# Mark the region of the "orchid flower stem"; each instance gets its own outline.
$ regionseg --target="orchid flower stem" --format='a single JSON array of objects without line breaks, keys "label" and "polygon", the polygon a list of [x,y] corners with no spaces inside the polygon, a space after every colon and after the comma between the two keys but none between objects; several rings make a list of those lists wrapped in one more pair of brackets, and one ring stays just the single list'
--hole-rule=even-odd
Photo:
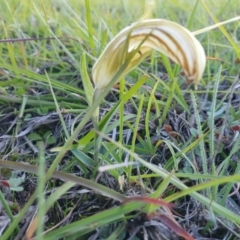
[{"label": "orchid flower stem", "polygon": [[[94,141],[94,161],[96,166],[98,165],[99,161],[98,157],[99,157],[100,140],[101,137],[95,132]],[[97,131],[101,130],[99,128],[99,107],[97,107],[93,114],[92,118],[93,124],[95,130]],[[98,97],[101,95],[102,91],[98,89],[96,89],[94,93],[93,100],[93,102],[98,101]]]}]

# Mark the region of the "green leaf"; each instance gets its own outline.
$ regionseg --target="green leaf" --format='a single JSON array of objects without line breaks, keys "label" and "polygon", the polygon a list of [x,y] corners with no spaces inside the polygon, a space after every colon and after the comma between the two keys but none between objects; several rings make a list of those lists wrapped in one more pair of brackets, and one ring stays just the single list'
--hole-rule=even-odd
[{"label": "green leaf", "polygon": [[28,136],[29,140],[33,141],[37,141],[42,140],[42,137],[38,134],[34,132],[32,134],[31,132]]},{"label": "green leaf", "polygon": [[75,149],[71,150],[71,151],[79,161],[90,167],[94,167],[93,168],[95,167],[94,162],[92,159],[92,158],[89,157],[81,151],[77,149]]},{"label": "green leaf", "polygon": [[88,75],[87,68],[86,59],[86,55],[87,54],[83,53],[81,58],[80,69],[82,78],[82,82],[84,87],[86,98],[89,106],[93,105],[92,104],[93,99],[94,91],[91,81]]}]

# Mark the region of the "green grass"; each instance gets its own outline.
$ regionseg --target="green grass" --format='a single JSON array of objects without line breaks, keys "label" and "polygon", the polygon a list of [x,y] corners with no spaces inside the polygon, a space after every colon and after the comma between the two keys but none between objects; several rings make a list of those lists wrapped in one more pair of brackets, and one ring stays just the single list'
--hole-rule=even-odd
[{"label": "green grass", "polygon": [[[177,227],[174,221],[166,223],[164,216],[174,219],[187,232],[195,238],[200,237],[207,239],[240,239],[240,199],[238,187],[240,180],[239,148],[240,144],[239,131],[240,127],[239,92],[240,27],[239,20],[197,35],[209,58],[203,78],[197,91],[187,85],[180,68],[160,53],[154,53],[123,79],[113,88],[109,85],[97,101],[93,98],[94,90],[91,80],[91,69],[106,45],[121,29],[142,17],[145,11],[145,1],[106,1],[95,0],[77,1],[28,1],[4,0],[0,7],[1,25],[1,39],[52,38],[17,42],[0,42],[0,149],[1,185],[0,199],[3,206],[4,220],[7,224],[1,230],[1,239],[40,239],[120,239],[144,239],[144,233],[150,239],[181,239],[178,235],[187,237],[181,230],[176,234]],[[238,2],[233,0],[205,1],[165,1],[157,0],[151,17],[167,19],[181,24],[194,32],[214,24],[240,15]],[[174,209],[147,202],[146,196],[174,203]],[[156,226],[151,225],[150,217],[155,219]],[[99,116],[99,123],[91,122]],[[133,197],[133,202],[126,199]],[[141,195],[142,199],[134,198]]]}]

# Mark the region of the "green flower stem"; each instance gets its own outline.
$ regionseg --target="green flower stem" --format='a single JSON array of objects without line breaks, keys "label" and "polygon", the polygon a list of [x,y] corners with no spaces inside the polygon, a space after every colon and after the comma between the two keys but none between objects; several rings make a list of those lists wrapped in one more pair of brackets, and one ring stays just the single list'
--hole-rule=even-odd
[{"label": "green flower stem", "polygon": [[[99,162],[98,155],[99,157],[100,140],[101,137],[95,132],[94,139],[94,160],[95,166],[97,166]],[[93,124],[96,131],[99,131],[99,107],[97,107],[94,112],[92,118]],[[101,90],[97,89],[96,89],[94,93],[93,100],[93,102],[97,101],[102,92]],[[93,175],[95,175],[94,173]],[[95,171],[94,172],[95,174]]]}]

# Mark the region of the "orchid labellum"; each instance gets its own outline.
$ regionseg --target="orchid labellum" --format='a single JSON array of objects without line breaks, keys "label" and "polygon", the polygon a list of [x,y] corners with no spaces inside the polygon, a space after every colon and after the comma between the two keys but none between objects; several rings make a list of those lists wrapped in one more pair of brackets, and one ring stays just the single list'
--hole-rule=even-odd
[{"label": "orchid labellum", "polygon": [[128,65],[119,77],[118,80],[125,75],[143,61],[146,57],[150,55],[153,50],[159,51],[167,56],[172,60],[180,65],[184,69],[186,77],[189,83],[194,83],[195,87],[197,87],[205,68],[206,58],[204,50],[200,43],[190,31],[178,24],[167,20],[157,19],[150,19],[135,23],[125,28],[115,36],[107,46],[94,65],[92,71],[93,81],[95,85],[95,89],[102,90],[107,86],[126,61],[129,61]]}]

